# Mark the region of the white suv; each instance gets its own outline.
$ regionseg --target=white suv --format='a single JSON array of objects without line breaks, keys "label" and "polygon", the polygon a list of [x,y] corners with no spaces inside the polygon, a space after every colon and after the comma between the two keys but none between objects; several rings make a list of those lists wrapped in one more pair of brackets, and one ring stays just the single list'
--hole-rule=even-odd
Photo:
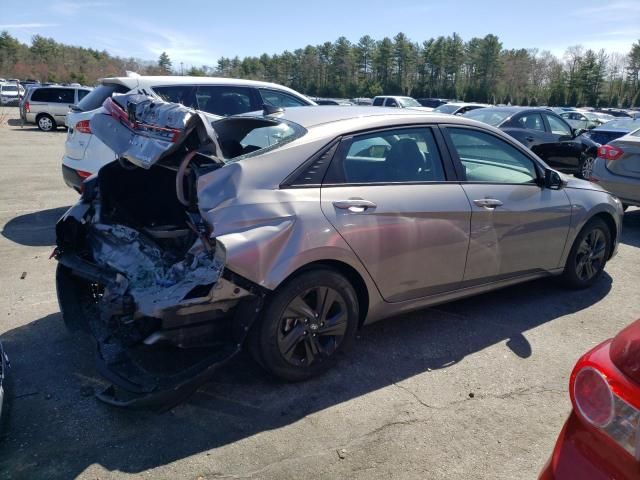
[{"label": "white suv", "polygon": [[186,106],[206,112],[215,118],[238,114],[262,109],[264,104],[279,107],[293,107],[315,105],[310,99],[293,90],[277,84],[246,80],[210,77],[164,76],[132,76],[102,79],[96,88],[72,109],[67,118],[68,133],[62,164],[63,177],[66,184],[79,191],[84,179],[97,172],[104,165],[116,159],[115,153],[91,133],[89,121],[101,106],[105,99],[114,94],[133,92],[154,96],[169,102],[181,103]]}]

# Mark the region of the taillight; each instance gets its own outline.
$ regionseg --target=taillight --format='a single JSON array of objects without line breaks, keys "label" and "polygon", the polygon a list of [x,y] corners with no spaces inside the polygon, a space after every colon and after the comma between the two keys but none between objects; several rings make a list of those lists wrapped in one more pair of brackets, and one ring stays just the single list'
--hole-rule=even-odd
[{"label": "taillight", "polygon": [[91,176],[93,174],[90,172],[83,171],[79,170],[76,170],[77,175],[83,179],[85,179]]},{"label": "taillight", "polygon": [[88,120],[84,120],[77,122],[75,126],[75,130],[81,133],[90,134],[92,133],[90,126],[90,121]]},{"label": "taillight", "polygon": [[605,144],[598,147],[598,157],[610,161],[617,160],[624,152],[620,148],[610,145]]},{"label": "taillight", "polygon": [[24,106],[25,112],[30,112],[30,105],[28,101],[25,101]]},{"label": "taillight", "polygon": [[603,374],[591,367],[586,367],[579,371],[575,378],[573,386],[574,399],[579,412],[583,418],[593,425],[601,428],[607,426],[612,420],[614,413],[614,401],[613,394],[606,379]]},{"label": "taillight", "polygon": [[639,388],[636,384],[629,381],[610,361],[608,343],[585,355],[578,363],[571,376],[570,391],[574,407],[581,419],[610,438],[619,446],[640,461],[640,437],[637,433],[640,428],[640,407],[634,394]]}]

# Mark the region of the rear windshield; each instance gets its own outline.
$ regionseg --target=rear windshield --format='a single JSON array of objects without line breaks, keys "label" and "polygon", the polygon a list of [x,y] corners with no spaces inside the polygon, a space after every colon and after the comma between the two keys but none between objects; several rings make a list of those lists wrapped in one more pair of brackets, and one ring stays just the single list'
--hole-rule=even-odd
[{"label": "rear windshield", "polygon": [[509,117],[512,112],[506,111],[495,110],[484,108],[480,108],[471,110],[464,114],[464,117],[473,119],[493,126],[497,126],[502,123],[505,119]]},{"label": "rear windshield", "polygon": [[235,161],[240,159],[258,155],[280,147],[306,134],[306,129],[294,123],[276,119],[252,117],[230,117],[214,122],[212,125],[217,135],[226,162]]},{"label": "rear windshield", "polygon": [[607,122],[598,128],[605,129],[625,129],[630,131],[635,129],[640,126],[640,120],[636,119],[626,118],[618,119]]},{"label": "rear windshield", "polygon": [[459,106],[455,105],[448,104],[444,104],[434,109],[434,112],[444,113],[451,114],[453,113],[460,108]]},{"label": "rear windshield", "polygon": [[9,85],[5,85],[1,87],[1,90],[4,92],[17,92],[18,90],[19,89],[15,86]]},{"label": "rear windshield", "polygon": [[99,108],[108,97],[115,93],[125,93],[129,91],[129,88],[120,84],[111,83],[107,84],[103,84],[94,89],[79,102],[77,106],[81,111],[90,111]]}]

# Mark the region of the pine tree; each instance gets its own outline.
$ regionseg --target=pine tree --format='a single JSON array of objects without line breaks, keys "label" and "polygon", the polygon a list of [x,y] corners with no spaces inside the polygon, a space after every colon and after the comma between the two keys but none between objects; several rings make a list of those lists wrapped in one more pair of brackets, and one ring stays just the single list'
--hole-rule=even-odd
[{"label": "pine tree", "polygon": [[158,62],[158,67],[166,74],[171,74],[172,72],[172,63],[167,53],[163,51],[159,57]]}]

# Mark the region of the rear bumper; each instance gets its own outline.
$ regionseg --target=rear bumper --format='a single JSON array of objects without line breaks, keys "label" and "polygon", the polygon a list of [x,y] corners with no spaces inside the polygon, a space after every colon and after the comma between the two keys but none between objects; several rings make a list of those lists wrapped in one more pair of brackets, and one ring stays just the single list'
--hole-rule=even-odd
[{"label": "rear bumper", "polygon": [[542,480],[571,480],[575,479],[588,480],[608,480],[614,478],[620,480],[628,480],[640,478],[640,464],[605,435],[591,427],[586,426],[573,410],[559,435],[552,455],[538,477]]},{"label": "rear bumper", "polygon": [[84,179],[79,175],[77,170],[71,168],[63,164],[62,167],[62,173],[63,179],[66,185],[74,189],[79,192],[81,189]]}]

